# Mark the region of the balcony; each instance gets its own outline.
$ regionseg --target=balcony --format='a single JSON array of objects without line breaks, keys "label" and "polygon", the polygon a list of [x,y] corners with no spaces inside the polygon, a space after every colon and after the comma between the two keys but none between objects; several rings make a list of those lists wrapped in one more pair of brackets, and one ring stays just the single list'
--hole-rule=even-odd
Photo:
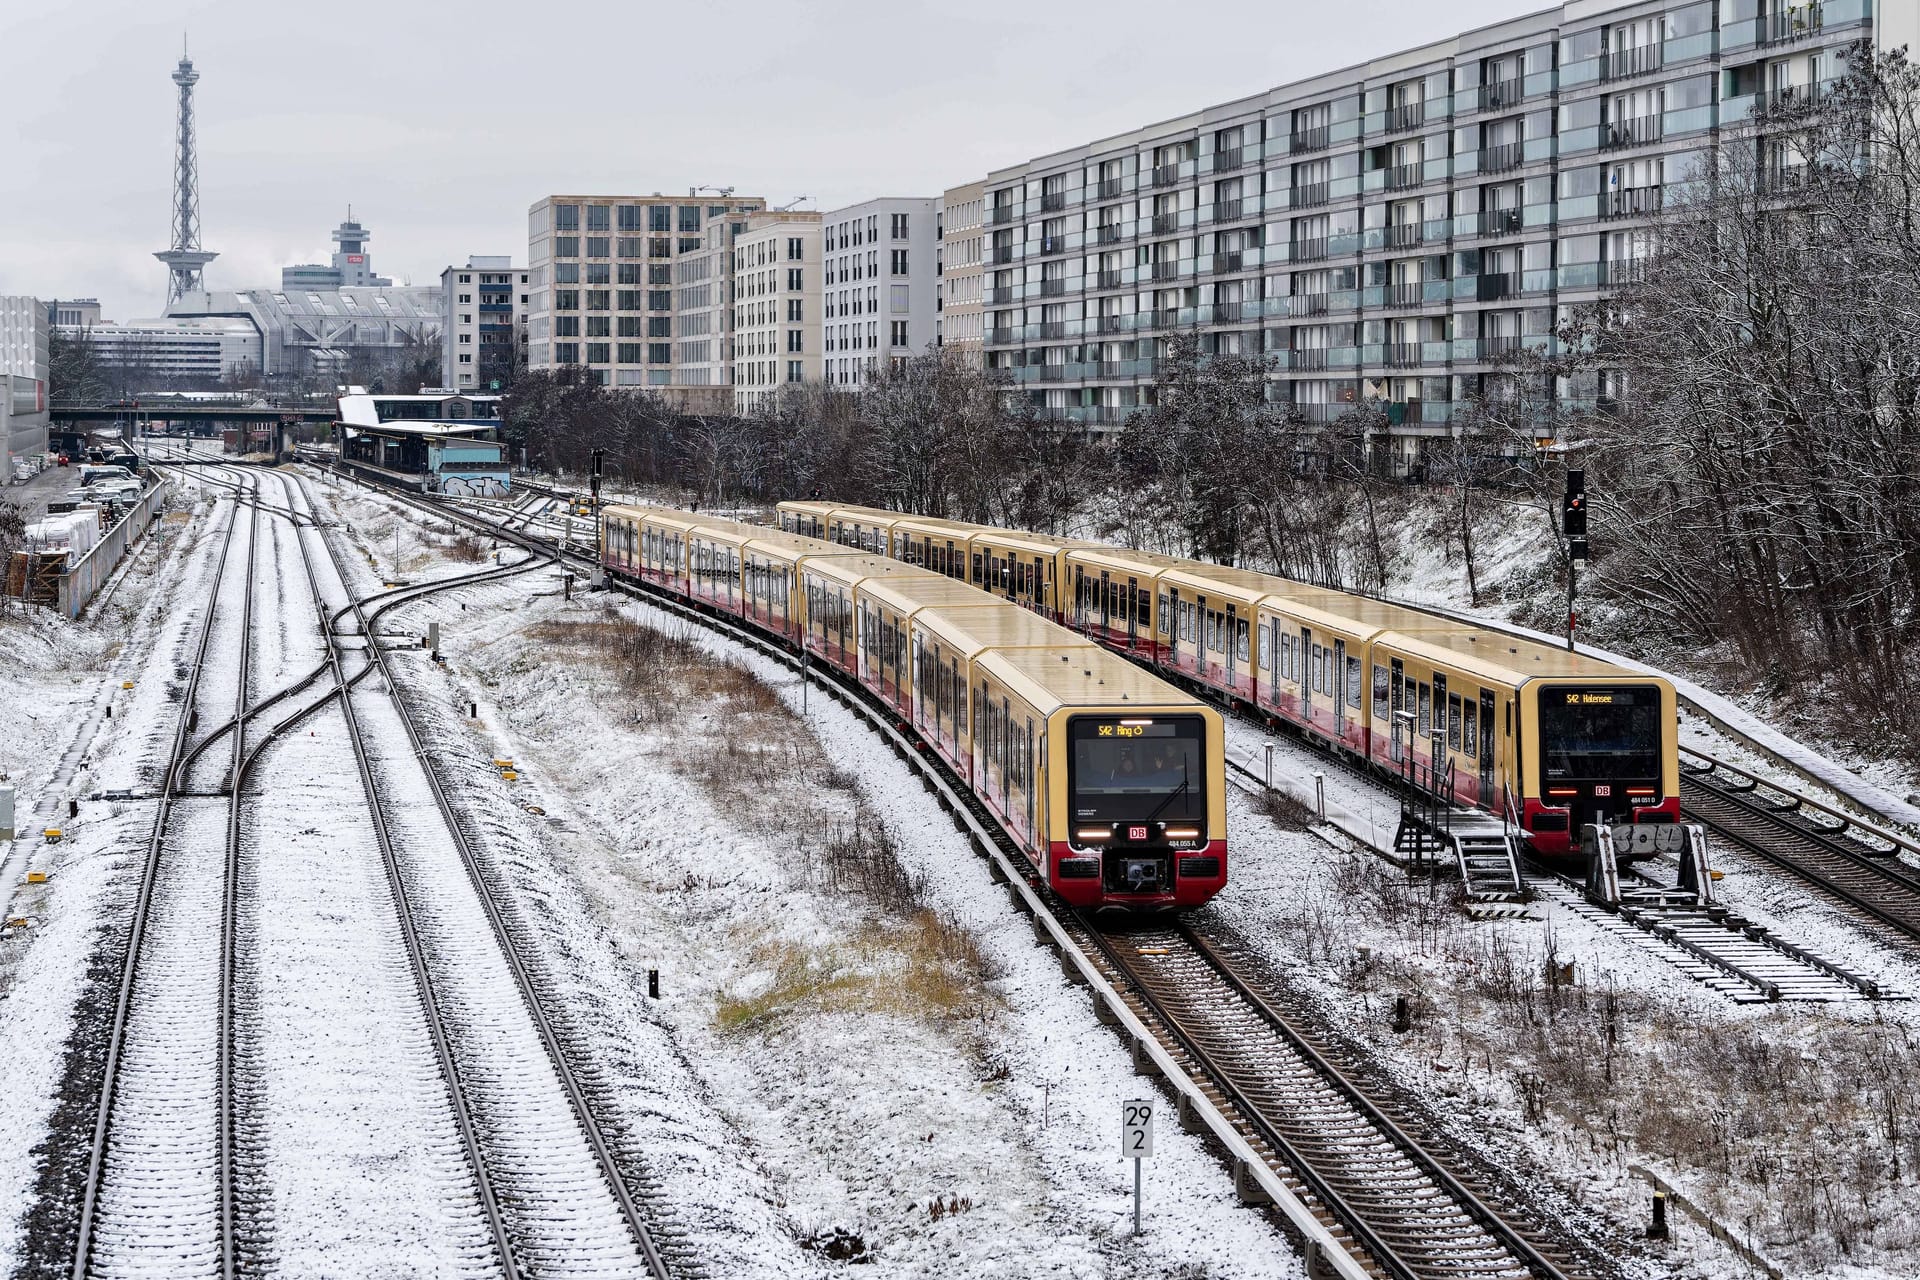
[{"label": "balcony", "polygon": [[1519,166],[1523,159],[1523,147],[1521,143],[1516,142],[1484,147],[1479,151],[1479,167],[1482,173],[1493,173],[1509,170]]},{"label": "balcony", "polygon": [[1330,145],[1330,126],[1322,125],[1293,133],[1290,139],[1289,150],[1291,154],[1310,153],[1327,149]]},{"label": "balcony", "polygon": [[1659,70],[1662,65],[1661,48],[1657,43],[1610,51],[1603,56],[1603,78],[1613,80],[1635,76]]},{"label": "balcony", "polygon": [[1823,11],[1821,5],[1813,4],[1779,10],[1761,16],[1759,23],[1759,41],[1765,44],[1779,43],[1819,34],[1823,25]]},{"label": "balcony", "polygon": [[991,209],[989,219],[990,225],[1006,225],[1012,223],[1015,219],[1015,209],[1012,204],[1006,205],[997,205]]},{"label": "balcony", "polygon": [[1096,189],[1098,199],[1111,199],[1122,195],[1123,180],[1118,178],[1106,178],[1100,180]]},{"label": "balcony", "polygon": [[1246,269],[1244,251],[1217,251],[1213,256],[1212,269],[1215,273],[1225,273],[1238,272]]},{"label": "balcony", "polygon": [[1176,185],[1180,179],[1180,166],[1176,164],[1154,166],[1152,173],[1152,184],[1156,187],[1162,187]]},{"label": "balcony", "polygon": [[1423,179],[1423,165],[1417,163],[1395,166],[1388,169],[1385,182],[1388,189],[1402,189],[1420,185]]},{"label": "balcony", "polygon": [[1003,286],[990,290],[988,300],[991,305],[1007,305],[1013,303],[1014,293],[1014,288]]},{"label": "balcony", "polygon": [[1603,149],[1617,149],[1645,145],[1660,141],[1663,133],[1661,116],[1656,113],[1639,117],[1615,121],[1606,127],[1603,143]]},{"label": "balcony", "polygon": [[1293,295],[1289,300],[1289,314],[1293,316],[1304,316],[1323,315],[1329,310],[1329,294],[1324,292]]},{"label": "balcony", "polygon": [[1179,273],[1179,261],[1157,261],[1152,264],[1151,279],[1158,281],[1176,279]]},{"label": "balcony", "polygon": [[1002,265],[1009,264],[1014,260],[1014,251],[1012,245],[996,246],[990,252],[989,259],[990,263]]},{"label": "balcony", "polygon": [[1517,78],[1487,83],[1479,88],[1478,105],[1482,111],[1504,109],[1520,102],[1523,96],[1523,81]]},{"label": "balcony", "polygon": [[1117,378],[1130,376],[1132,372],[1132,361],[1118,360],[1101,360],[1097,366],[1097,376],[1103,378]]},{"label": "balcony", "polygon": [[1325,371],[1328,367],[1328,349],[1324,348],[1314,349],[1295,349],[1289,352],[1289,367],[1294,370],[1305,371]]},{"label": "balcony", "polygon": [[1242,168],[1244,161],[1244,150],[1239,146],[1218,151],[1214,154],[1213,171],[1217,173],[1233,171]]},{"label": "balcony", "polygon": [[1614,191],[1602,196],[1602,216],[1608,219],[1651,215],[1658,212],[1662,204],[1662,187],[1647,186]]},{"label": "balcony", "polygon": [[1121,238],[1121,227],[1117,224],[1107,224],[1097,227],[1096,242],[1100,244],[1117,243]]},{"label": "balcony", "polygon": [[1213,206],[1213,220],[1217,222],[1229,222],[1238,221],[1247,216],[1245,207],[1246,202],[1242,197],[1223,200],[1217,200]]},{"label": "balcony", "polygon": [[1040,381],[1053,382],[1065,381],[1066,377],[1066,366],[1062,364],[1041,366]]},{"label": "balcony", "polygon": [[1066,323],[1062,321],[1052,321],[1039,324],[1039,337],[1043,340],[1063,340],[1066,335]]},{"label": "balcony", "polygon": [[1157,328],[1168,328],[1179,327],[1179,313],[1177,309],[1159,309],[1149,313],[1151,317],[1151,326]]},{"label": "balcony", "polygon": [[1041,239],[1040,252],[1042,256],[1056,255],[1065,251],[1067,239],[1063,236],[1046,236]]},{"label": "balcony", "polygon": [[1297,208],[1313,207],[1326,204],[1329,198],[1329,184],[1325,181],[1293,187],[1291,204]]},{"label": "balcony", "polygon": [[1521,281],[1519,272],[1499,274],[1483,274],[1478,277],[1476,297],[1479,302],[1492,301],[1516,296],[1520,293]]},{"label": "balcony", "polygon": [[1244,320],[1244,305],[1241,301],[1215,303],[1213,307],[1213,317],[1216,322],[1223,323],[1238,323]]},{"label": "balcony", "polygon": [[1014,342],[1014,329],[1002,327],[990,330],[988,341],[993,345],[1001,346],[1010,345]]},{"label": "balcony", "polygon": [[1420,306],[1424,300],[1424,285],[1417,281],[1385,285],[1381,287],[1380,305],[1392,308],[1402,308]]},{"label": "balcony", "polygon": [[1390,107],[1387,112],[1385,126],[1388,133],[1404,132],[1420,126],[1424,120],[1423,103],[1413,102]]},{"label": "balcony", "polygon": [[1423,239],[1422,223],[1417,222],[1391,223],[1384,228],[1384,241],[1387,247],[1402,248],[1415,246],[1421,243]]},{"label": "balcony", "polygon": [[1041,208],[1043,212],[1056,212],[1065,209],[1066,199],[1064,191],[1044,192],[1041,197]]},{"label": "balcony", "polygon": [[1101,335],[1117,334],[1125,331],[1126,317],[1118,314],[1104,314],[1097,317],[1095,323],[1095,333]]},{"label": "balcony", "polygon": [[1523,214],[1519,208],[1483,210],[1479,215],[1478,231],[1481,235],[1494,236],[1517,234],[1523,229]]},{"label": "balcony", "polygon": [[1755,183],[1757,192],[1763,195],[1784,195],[1799,190],[1806,182],[1806,170],[1804,165],[1767,164],[1755,172]]},{"label": "balcony", "polygon": [[1297,262],[1313,261],[1323,259],[1328,255],[1328,241],[1324,238],[1293,241],[1290,246],[1290,259]]},{"label": "balcony", "polygon": [[1043,279],[1040,285],[1040,297],[1056,297],[1063,296],[1066,291],[1067,281],[1063,278]]},{"label": "balcony", "polygon": [[1383,349],[1383,364],[1387,367],[1401,368],[1415,366],[1422,364],[1422,344],[1417,343],[1394,343],[1386,344]]},{"label": "balcony", "polygon": [[1518,356],[1523,346],[1522,338],[1518,335],[1497,335],[1485,337],[1481,340],[1481,358],[1488,363],[1503,363],[1511,361]]},{"label": "balcony", "polygon": [[1123,272],[1118,270],[1103,270],[1098,273],[1096,287],[1100,289],[1114,289],[1122,287],[1123,281]]},{"label": "balcony", "polygon": [[1173,232],[1178,228],[1179,218],[1178,213],[1155,213],[1152,218],[1152,230],[1154,234],[1164,234]]}]

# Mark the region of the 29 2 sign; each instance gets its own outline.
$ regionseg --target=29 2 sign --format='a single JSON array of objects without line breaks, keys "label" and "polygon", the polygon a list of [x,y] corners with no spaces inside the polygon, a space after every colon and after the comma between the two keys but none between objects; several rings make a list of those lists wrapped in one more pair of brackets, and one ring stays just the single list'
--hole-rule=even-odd
[{"label": "29 2 sign", "polygon": [[1153,1154],[1153,1140],[1154,1102],[1150,1100],[1127,1100],[1123,1104],[1122,1158],[1150,1158]]}]

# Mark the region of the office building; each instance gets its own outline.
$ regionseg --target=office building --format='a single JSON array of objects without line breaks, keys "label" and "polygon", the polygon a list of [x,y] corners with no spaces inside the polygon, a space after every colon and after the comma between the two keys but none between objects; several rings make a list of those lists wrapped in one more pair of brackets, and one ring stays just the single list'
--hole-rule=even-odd
[{"label": "office building", "polygon": [[[744,231],[748,216],[765,208],[763,199],[734,197],[727,188],[716,197],[548,195],[532,204],[529,214],[528,370],[584,365],[603,386],[650,390],[692,413],[725,413],[733,410],[723,325],[730,312],[730,238]],[[679,266],[696,261],[705,265],[704,283]]]},{"label": "office building", "polygon": [[877,198],[822,215],[824,272],[822,299],[822,328],[826,381],[835,388],[855,390],[882,364],[925,352],[936,345],[939,198]]},{"label": "office building", "polygon": [[[1821,92],[1839,72],[1838,53],[1856,39],[1920,46],[1920,2],[1707,0],[1612,7],[1577,1],[999,170],[987,177],[986,355],[1042,416],[1065,423],[1115,426],[1145,401],[1173,334],[1197,330],[1205,351],[1268,355],[1280,365],[1273,392],[1311,421],[1330,421],[1359,403],[1377,404],[1390,422],[1396,462],[1406,467],[1468,397],[1500,387],[1500,360],[1519,347],[1548,344],[1555,319],[1633,269],[1664,191],[1768,98]],[[1576,403],[1605,399],[1609,389],[1598,375],[1567,390]]]},{"label": "office building", "polygon": [[47,305],[28,296],[0,296],[0,483],[10,478],[19,463],[48,449],[49,322]]},{"label": "office building", "polygon": [[97,299],[56,299],[48,304],[50,323],[56,327],[85,326],[102,322],[102,308]]},{"label": "office building", "polygon": [[450,266],[441,273],[442,386],[463,391],[498,391],[508,386],[525,361],[526,332],[525,317],[530,295],[530,272],[513,266],[510,256],[475,256],[470,256],[465,266]]},{"label": "office building", "polygon": [[940,227],[938,342],[945,348],[962,352],[977,363],[981,359],[983,344],[983,291],[985,246],[984,215],[985,182],[973,182],[944,192]]},{"label": "office building", "polygon": [[373,272],[367,245],[372,233],[353,219],[349,208],[347,219],[332,231],[331,237],[336,246],[329,265],[300,264],[282,268],[281,291],[334,290],[346,287],[364,288],[393,286],[393,279],[379,276]]},{"label": "office building", "polygon": [[734,412],[742,415],[770,406],[782,386],[816,381],[821,377],[822,215],[817,212],[779,211],[755,215],[732,243]]},{"label": "office building", "polygon": [[261,370],[261,337],[253,323],[241,318],[208,317],[196,319],[172,318],[86,325],[60,324],[55,329],[68,339],[89,344],[100,366],[126,375],[124,380],[134,393],[184,389],[212,389],[224,380],[241,380]]}]

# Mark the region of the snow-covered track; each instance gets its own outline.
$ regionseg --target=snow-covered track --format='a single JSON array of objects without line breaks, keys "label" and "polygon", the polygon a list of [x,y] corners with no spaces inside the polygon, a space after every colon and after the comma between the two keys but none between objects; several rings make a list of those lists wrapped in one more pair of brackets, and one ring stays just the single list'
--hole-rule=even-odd
[{"label": "snow-covered track", "polygon": [[[135,896],[78,1215],[72,1274],[233,1274],[235,1262],[235,1197],[233,1147],[233,936],[243,735],[235,736],[227,774],[228,804],[181,799],[185,749],[201,698],[228,696],[209,675],[219,662],[230,663],[231,703],[237,715],[245,706],[252,631],[252,601],[260,518],[234,495],[158,796],[155,819]],[[229,562],[243,521],[247,529],[236,624]]]},{"label": "snow-covered track", "polygon": [[1777,782],[1747,771],[1705,753],[1682,746],[1682,781],[1683,810],[1728,843],[1793,873],[1852,910],[1890,928],[1911,944],[1920,938],[1920,844],[1846,814]]},{"label": "snow-covered track", "polygon": [[[343,702],[354,756],[420,999],[500,1263],[508,1276],[579,1274],[671,1274],[645,1217],[542,996],[543,981],[521,952],[499,900],[505,894],[469,841],[399,685],[395,664],[375,632],[372,615],[354,601],[335,618],[351,614],[381,689],[373,694],[350,690]],[[343,583],[347,579],[337,549],[322,540]],[[537,557],[515,568],[547,562]]]}]

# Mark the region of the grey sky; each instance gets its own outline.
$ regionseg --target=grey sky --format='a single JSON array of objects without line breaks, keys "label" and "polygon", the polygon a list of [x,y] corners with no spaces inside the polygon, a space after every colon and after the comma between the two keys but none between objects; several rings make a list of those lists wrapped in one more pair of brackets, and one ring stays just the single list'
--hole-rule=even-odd
[{"label": "grey sky", "polygon": [[108,319],[126,320],[160,313],[165,271],[151,256],[167,239],[175,64],[184,26],[197,67],[204,244],[222,254],[207,271],[214,289],[276,285],[282,264],[324,260],[348,202],[370,230],[375,269],[422,284],[470,253],[526,254],[525,209],[544,192],[684,192],[691,183],[729,185],[779,204],[804,194],[821,210],[877,195],[931,195],[1007,164],[1543,7],[1529,0],[1343,0],[1337,3],[1129,0],[1066,4],[981,0],[818,3],[424,3],[414,0],[334,6],[267,0],[88,0],[86,4],[0,5],[0,49],[5,55],[4,213],[0,215],[0,293],[101,297]]}]

